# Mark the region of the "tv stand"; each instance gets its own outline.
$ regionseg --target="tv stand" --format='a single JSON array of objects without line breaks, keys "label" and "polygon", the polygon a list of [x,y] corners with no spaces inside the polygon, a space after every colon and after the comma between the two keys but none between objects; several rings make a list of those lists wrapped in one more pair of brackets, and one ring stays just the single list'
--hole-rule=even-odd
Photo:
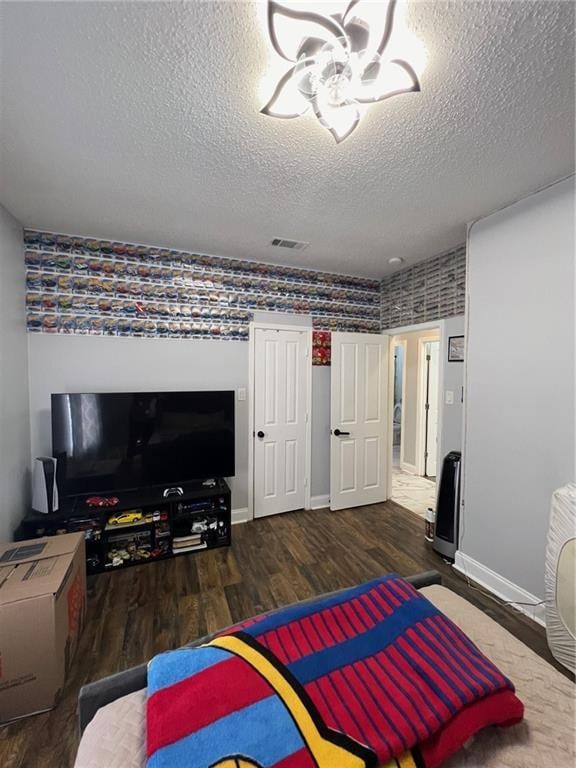
[{"label": "tv stand", "polygon": [[108,507],[92,507],[86,504],[91,495],[68,499],[60,511],[48,515],[30,511],[16,533],[19,540],[81,531],[85,533],[87,568],[88,573],[106,572],[201,550],[231,545],[231,492],[224,479],[214,479],[209,486],[199,483],[167,488],[147,488],[113,494],[118,498],[118,504]]}]

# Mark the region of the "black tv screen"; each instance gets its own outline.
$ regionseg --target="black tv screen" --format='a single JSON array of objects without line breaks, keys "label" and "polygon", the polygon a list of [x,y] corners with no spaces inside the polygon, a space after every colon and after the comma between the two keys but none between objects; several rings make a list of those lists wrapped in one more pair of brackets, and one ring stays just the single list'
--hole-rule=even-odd
[{"label": "black tv screen", "polygon": [[64,492],[68,496],[89,493],[112,492],[159,485],[173,485],[186,482],[234,475],[234,391],[208,391],[204,392],[165,392],[52,394],[52,453],[59,461]]}]

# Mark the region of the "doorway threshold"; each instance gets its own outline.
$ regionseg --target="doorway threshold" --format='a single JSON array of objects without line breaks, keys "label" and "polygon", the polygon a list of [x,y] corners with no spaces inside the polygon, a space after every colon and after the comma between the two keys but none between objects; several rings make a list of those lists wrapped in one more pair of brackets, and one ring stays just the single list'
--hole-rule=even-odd
[{"label": "doorway threshold", "polygon": [[422,477],[408,473],[393,467],[392,480],[392,491],[391,500],[413,512],[423,518],[428,507],[435,508],[436,500],[436,486],[435,481],[428,478]]}]

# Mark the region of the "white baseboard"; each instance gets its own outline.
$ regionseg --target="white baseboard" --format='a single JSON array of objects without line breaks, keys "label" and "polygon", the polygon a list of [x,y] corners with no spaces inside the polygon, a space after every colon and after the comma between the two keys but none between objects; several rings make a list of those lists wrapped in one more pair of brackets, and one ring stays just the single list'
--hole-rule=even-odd
[{"label": "white baseboard", "polygon": [[417,469],[416,465],[408,463],[403,461],[400,465],[401,470],[410,474],[416,475],[417,473]]},{"label": "white baseboard", "polygon": [[328,494],[325,495],[311,496],[311,509],[315,510],[329,507],[330,498]]},{"label": "white baseboard", "polygon": [[233,525],[236,524],[248,522],[249,520],[248,508],[239,508],[237,509],[232,509],[231,516],[231,521]]},{"label": "white baseboard", "polygon": [[545,626],[545,604],[531,606],[518,603],[538,603],[540,599],[466,554],[458,550],[455,555],[454,568],[472,581],[483,587],[505,602],[516,602],[512,606],[540,625]]},{"label": "white baseboard", "polygon": [[[232,509],[231,517],[232,525],[247,522],[252,519],[249,515],[249,510],[247,508]],[[320,495],[318,496],[312,496],[310,509],[314,510],[328,507],[330,498],[329,495]]]}]

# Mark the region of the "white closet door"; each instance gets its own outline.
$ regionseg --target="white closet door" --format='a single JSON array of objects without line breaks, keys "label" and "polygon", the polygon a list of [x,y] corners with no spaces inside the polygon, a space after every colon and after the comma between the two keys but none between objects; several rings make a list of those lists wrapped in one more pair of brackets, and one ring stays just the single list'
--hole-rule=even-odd
[{"label": "white closet door", "polygon": [[308,480],[306,476],[307,366],[312,362],[307,358],[309,330],[297,331],[255,329],[254,441],[254,510],[255,518],[303,508],[305,504],[306,484]]},{"label": "white closet door", "polygon": [[387,499],[388,359],[389,337],[385,335],[346,333],[332,333],[331,400],[331,480],[330,509],[335,510],[380,502]]}]

